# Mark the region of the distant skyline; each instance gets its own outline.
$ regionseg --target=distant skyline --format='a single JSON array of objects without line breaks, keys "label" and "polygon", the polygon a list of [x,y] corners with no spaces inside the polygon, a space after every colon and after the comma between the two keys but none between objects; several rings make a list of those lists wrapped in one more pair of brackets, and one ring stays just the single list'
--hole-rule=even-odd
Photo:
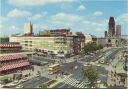
[{"label": "distant skyline", "polygon": [[23,33],[24,29],[24,23],[31,21],[33,25],[33,29],[34,33],[37,33],[42,30],[47,29],[67,28],[69,28],[74,32],[80,31],[86,34],[90,34],[95,35],[99,37],[104,36],[104,31],[107,31],[108,29],[108,21],[110,16],[113,16],[115,19],[116,25],[120,24],[122,28],[122,34],[124,35],[128,35],[128,0],[81,0],[1,0],[1,5],[0,28],[1,35],[6,35],[18,33]]}]

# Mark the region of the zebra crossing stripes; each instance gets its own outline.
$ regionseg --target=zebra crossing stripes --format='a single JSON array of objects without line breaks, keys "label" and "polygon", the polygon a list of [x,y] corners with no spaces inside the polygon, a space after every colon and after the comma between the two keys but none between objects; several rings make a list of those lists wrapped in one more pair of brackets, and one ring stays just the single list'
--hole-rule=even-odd
[{"label": "zebra crossing stripes", "polygon": [[83,87],[83,81],[76,87],[81,88]]},{"label": "zebra crossing stripes", "polygon": [[85,85],[86,85],[85,81],[82,81],[80,84],[79,81],[73,78],[69,78],[71,77],[68,78],[63,81],[65,84],[68,84],[74,87],[79,88],[86,88]]},{"label": "zebra crossing stripes", "polygon": [[71,78],[68,78],[63,82],[70,85],[75,86],[76,82],[76,80]]},{"label": "zebra crossing stripes", "polygon": [[87,82],[83,81],[78,85],[78,88],[87,88],[85,87],[86,83]]},{"label": "zebra crossing stripes", "polygon": [[75,86],[76,82],[77,81],[71,78],[66,78],[68,79],[65,79],[64,83],[67,84],[74,86]]}]

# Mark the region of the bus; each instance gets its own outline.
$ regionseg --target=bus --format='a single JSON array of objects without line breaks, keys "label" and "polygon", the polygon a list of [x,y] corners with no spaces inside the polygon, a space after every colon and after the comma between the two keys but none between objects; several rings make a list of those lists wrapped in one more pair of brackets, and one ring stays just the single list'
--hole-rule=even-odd
[{"label": "bus", "polygon": [[56,64],[49,66],[48,71],[49,69],[49,74],[54,74],[59,72],[60,70],[60,65],[59,64]]}]

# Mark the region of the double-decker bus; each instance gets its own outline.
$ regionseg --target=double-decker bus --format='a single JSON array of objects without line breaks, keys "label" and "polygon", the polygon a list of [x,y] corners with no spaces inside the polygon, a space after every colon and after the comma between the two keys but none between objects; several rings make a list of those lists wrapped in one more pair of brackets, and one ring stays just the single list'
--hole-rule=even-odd
[{"label": "double-decker bus", "polygon": [[56,64],[49,66],[48,71],[49,69],[49,74],[54,74],[59,72],[60,70],[60,65],[59,64]]}]

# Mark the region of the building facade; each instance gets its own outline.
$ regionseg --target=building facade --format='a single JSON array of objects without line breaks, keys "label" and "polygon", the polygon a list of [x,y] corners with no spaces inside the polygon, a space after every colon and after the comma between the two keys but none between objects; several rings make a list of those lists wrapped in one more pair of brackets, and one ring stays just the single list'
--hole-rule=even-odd
[{"label": "building facade", "polygon": [[24,34],[27,35],[32,35],[33,33],[33,24],[32,26],[31,22],[27,23],[25,23],[24,26]]},{"label": "building facade", "polygon": [[116,37],[119,37],[117,38],[121,37],[121,25],[116,25]]},{"label": "building facade", "polygon": [[84,34],[83,34],[79,32],[76,33],[72,35],[73,40],[73,44],[72,45],[74,54],[80,54],[78,53],[83,52],[84,48],[83,50],[85,43],[85,38]]},{"label": "building facade", "polygon": [[104,38],[106,38],[108,33],[107,32],[106,30],[104,33]]},{"label": "building facade", "polygon": [[63,36],[55,37],[30,37],[32,36],[28,37],[20,36],[22,37],[10,37],[10,41],[13,42],[20,42],[20,43],[23,47],[24,50],[29,50],[33,51],[35,49],[40,49],[46,51],[46,52],[51,51],[55,53],[56,54],[63,51],[65,54],[69,52],[69,53],[73,53],[71,52],[73,51],[71,46],[72,44],[72,39],[74,38],[70,37],[61,37]]},{"label": "building facade", "polygon": [[69,29],[65,30],[67,29],[58,29],[60,30],[56,29],[58,30],[52,30],[52,31],[50,30],[46,32],[46,30],[43,34],[43,31],[40,35],[36,36],[14,36],[10,37],[10,41],[13,42],[18,42],[22,45],[24,50],[30,50],[32,51],[36,49],[41,49],[43,51],[47,52],[51,52],[55,54],[61,53],[68,54],[78,54],[84,46],[85,39],[84,35],[79,34],[73,35],[72,34]]},{"label": "building facade", "polygon": [[105,38],[97,38],[97,44],[100,45],[104,46],[105,48],[107,41],[107,39]]},{"label": "building facade", "polygon": [[3,42],[1,43],[5,42],[9,42],[9,37],[0,37],[0,43]]},{"label": "building facade", "polygon": [[0,53],[11,53],[20,52],[22,48],[22,46],[18,43],[12,42],[8,42],[4,43],[6,42],[2,43],[1,41],[0,46]]},{"label": "building facade", "polygon": [[85,34],[85,44],[92,42],[92,36],[88,34]]},{"label": "building facade", "polygon": [[[18,79],[18,80],[25,77],[25,76],[29,76],[29,73],[31,73],[31,71],[25,73],[25,70],[30,70],[31,66],[31,65],[28,60],[28,56],[27,55],[23,53],[18,53],[21,52],[22,48],[23,47],[19,44],[14,42],[3,42],[5,43],[1,43],[0,46],[0,53],[1,51],[0,56],[0,81],[3,81],[5,84],[13,81]],[[5,78],[6,76],[6,80]]]}]

